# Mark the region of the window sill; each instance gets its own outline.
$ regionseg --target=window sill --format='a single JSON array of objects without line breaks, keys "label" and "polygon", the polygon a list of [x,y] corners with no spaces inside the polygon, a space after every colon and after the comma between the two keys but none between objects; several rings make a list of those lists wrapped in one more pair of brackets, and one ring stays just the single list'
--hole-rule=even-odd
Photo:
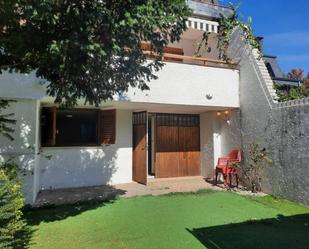
[{"label": "window sill", "polygon": [[114,144],[104,144],[100,145],[78,145],[62,146],[41,146],[42,151],[43,150],[47,150],[52,149],[52,150],[63,149],[102,149],[102,148],[111,146]]}]

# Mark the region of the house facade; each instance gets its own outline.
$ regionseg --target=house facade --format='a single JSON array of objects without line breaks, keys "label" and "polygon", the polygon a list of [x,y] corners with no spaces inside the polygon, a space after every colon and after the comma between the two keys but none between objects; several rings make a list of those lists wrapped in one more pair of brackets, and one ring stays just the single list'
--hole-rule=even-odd
[{"label": "house facade", "polygon": [[[115,96],[113,101],[104,102],[97,108],[85,105],[81,99],[75,109],[61,109],[56,106],[53,99],[45,94],[44,80],[35,77],[35,73],[24,75],[5,72],[0,77],[1,86],[0,97],[17,100],[6,111],[14,114],[17,121],[13,142],[0,137],[0,155],[3,160],[13,156],[22,169],[24,188],[27,203],[34,203],[38,192],[42,190],[124,183],[135,181],[147,185],[147,179],[152,178],[195,176],[212,177],[217,159],[232,149],[241,146],[241,137],[239,127],[240,89],[240,71],[237,63],[231,64],[217,60],[217,52],[214,46],[205,49],[199,57],[195,56],[198,41],[200,42],[205,31],[210,32],[209,44],[216,44],[216,36],[220,14],[228,15],[229,9],[218,5],[213,1],[188,1],[189,6],[193,9],[193,15],[187,22],[188,30],[184,33],[180,42],[169,45],[164,56],[165,66],[157,73],[158,79],[149,82],[150,91],[142,91],[133,87],[121,95]],[[145,53],[149,52],[147,44],[144,44]]]}]

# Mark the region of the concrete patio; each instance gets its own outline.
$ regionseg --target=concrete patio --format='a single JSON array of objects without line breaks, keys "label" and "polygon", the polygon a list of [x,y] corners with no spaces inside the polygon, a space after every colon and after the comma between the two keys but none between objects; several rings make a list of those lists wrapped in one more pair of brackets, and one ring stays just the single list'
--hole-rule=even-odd
[{"label": "concrete patio", "polygon": [[122,184],[114,185],[115,188],[123,190],[126,192],[123,196],[128,197],[146,195],[159,195],[171,193],[176,192],[194,192],[203,189],[221,189],[208,183],[203,177],[199,176],[197,177],[188,177],[166,178],[148,179],[148,184],[144,185],[133,182],[134,183]]},{"label": "concrete patio", "polygon": [[[100,201],[111,200],[120,197],[129,197],[147,195],[161,195],[176,192],[195,192],[202,189],[225,190],[222,183],[215,186],[208,182],[203,177],[199,176],[197,177],[182,177],[172,178],[148,179],[148,184],[146,185],[139,184],[135,182],[124,184],[95,186],[89,187],[72,188],[48,190],[42,190],[38,195],[36,202],[34,206],[38,207],[54,205],[72,204],[80,202],[91,201]],[[237,193],[245,195],[251,195],[252,193],[237,188]],[[257,195],[264,195],[262,192]]]},{"label": "concrete patio", "polygon": [[146,185],[139,184],[135,182],[124,184],[95,186],[89,187],[72,188],[48,190],[42,190],[38,195],[35,206],[58,205],[69,204],[86,201],[97,200],[107,200],[116,198],[117,196],[124,197],[129,197],[145,195],[160,195],[175,192],[193,192],[202,189],[221,189],[207,182],[206,182],[204,178],[199,176],[200,177],[186,177],[174,178],[152,179],[148,179],[148,184]]}]

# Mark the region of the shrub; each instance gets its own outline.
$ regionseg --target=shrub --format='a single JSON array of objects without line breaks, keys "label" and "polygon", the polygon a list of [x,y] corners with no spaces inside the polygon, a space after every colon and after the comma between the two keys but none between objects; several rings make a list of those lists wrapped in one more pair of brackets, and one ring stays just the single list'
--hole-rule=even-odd
[{"label": "shrub", "polygon": [[242,173],[244,177],[245,183],[251,190],[254,194],[256,192],[261,191],[261,189],[262,171],[265,165],[272,163],[272,160],[269,158],[268,153],[265,148],[261,149],[259,145],[255,143],[251,143],[249,149],[249,159],[247,164],[243,165],[242,169]]},{"label": "shrub", "polygon": [[305,98],[309,96],[308,93],[309,92],[304,89],[304,86],[297,87],[295,86],[283,86],[275,85],[274,84],[277,95],[278,99],[277,99],[279,102],[283,102],[291,100],[300,99]]},{"label": "shrub", "polygon": [[18,180],[17,173],[17,166],[11,162],[7,162],[0,165],[0,249],[6,249],[18,247],[27,241],[23,239],[23,234],[25,234],[26,228],[26,224],[22,217],[22,209],[24,205],[24,199],[21,190],[21,185]]}]

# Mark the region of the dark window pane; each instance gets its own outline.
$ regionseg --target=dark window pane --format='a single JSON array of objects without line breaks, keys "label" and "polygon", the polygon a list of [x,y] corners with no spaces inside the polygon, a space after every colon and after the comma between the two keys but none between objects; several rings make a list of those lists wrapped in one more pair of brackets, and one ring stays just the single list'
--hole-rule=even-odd
[{"label": "dark window pane", "polygon": [[53,145],[53,109],[51,108],[42,108],[41,113],[41,145],[44,146],[49,146]]},{"label": "dark window pane", "polygon": [[56,127],[57,125],[56,140],[56,145],[88,145],[97,144],[97,112],[94,110],[57,110],[57,120]]}]

